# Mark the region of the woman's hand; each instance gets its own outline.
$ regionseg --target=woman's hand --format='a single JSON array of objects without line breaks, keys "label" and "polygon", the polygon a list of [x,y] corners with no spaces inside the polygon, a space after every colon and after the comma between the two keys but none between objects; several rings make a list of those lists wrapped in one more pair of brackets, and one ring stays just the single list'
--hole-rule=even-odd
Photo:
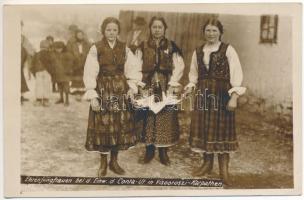
[{"label": "woman's hand", "polygon": [[91,98],[90,104],[92,108],[93,111],[98,112],[101,110],[100,104],[98,98],[93,98],[92,100]]},{"label": "woman's hand", "polygon": [[180,93],[181,91],[181,87],[179,86],[169,86],[168,91],[167,89],[167,94],[170,95],[176,95]]},{"label": "woman's hand", "polygon": [[194,90],[194,86],[191,87],[187,86],[184,88],[184,94],[186,97],[190,95],[193,91]]},{"label": "woman's hand", "polygon": [[138,86],[138,93],[137,97],[144,98],[142,97],[147,97],[149,94],[149,92],[147,88],[145,87]]},{"label": "woman's hand", "polygon": [[234,93],[231,94],[231,97],[229,101],[228,102],[226,109],[229,111],[234,111],[237,107],[237,100],[239,95],[234,92]]},{"label": "woman's hand", "polygon": [[132,102],[134,102],[136,94],[136,93],[133,89],[129,89],[127,93],[127,97],[131,99]]}]

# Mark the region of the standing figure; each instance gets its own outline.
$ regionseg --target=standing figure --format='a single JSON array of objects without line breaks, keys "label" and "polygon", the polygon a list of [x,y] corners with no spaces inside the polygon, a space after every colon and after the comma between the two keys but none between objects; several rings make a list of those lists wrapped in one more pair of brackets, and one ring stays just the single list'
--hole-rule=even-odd
[{"label": "standing figure", "polygon": [[[50,54],[53,54],[54,49],[53,46],[54,41],[54,37],[50,35],[49,34],[46,38],[46,39],[49,43],[49,47],[48,50]],[[54,79],[53,74],[52,75],[52,92],[57,92],[57,90],[56,83]]]},{"label": "standing figure", "polygon": [[136,17],[132,24],[132,30],[128,33],[127,38],[127,45],[134,53],[137,48],[143,41],[147,40],[149,35],[146,26],[146,22],[144,18],[142,17]]},{"label": "standing figure", "polygon": [[[167,95],[171,95],[180,91],[180,84],[179,82],[183,74],[184,64],[181,51],[173,41],[171,41],[165,37],[165,32],[167,28],[167,25],[163,17],[153,17],[150,21],[149,26],[150,32],[150,36],[148,40],[141,43],[141,44],[136,52],[137,57],[141,59],[142,83],[139,85],[141,93],[155,94],[155,101],[162,101],[162,92],[167,93]],[[179,129],[177,108],[173,106],[165,106],[160,112],[156,114],[150,110],[144,112],[136,116],[136,121],[140,122],[142,117],[143,121],[142,142],[146,143],[146,151],[144,157],[140,159],[139,163],[148,163],[153,159],[155,152],[155,147],[158,147],[160,162],[165,165],[171,164],[167,152],[169,147],[177,144],[179,137]]]},{"label": "standing figure", "polygon": [[[31,61],[35,53],[35,50],[30,42],[25,35],[21,34],[21,103],[22,105],[24,101],[28,101],[28,99],[24,97],[24,93],[28,92],[29,90],[26,80],[26,77],[28,77],[30,80],[31,75],[30,71],[32,66]],[[23,23],[21,20],[21,33],[23,30]],[[25,75],[24,70],[26,67],[27,75],[25,78]]]},{"label": "standing figure", "polygon": [[[58,101],[56,101],[56,104],[59,104],[64,103],[64,107],[69,105],[69,89],[70,91],[69,83],[71,79],[71,76],[73,72],[74,60],[74,58],[70,52],[66,51],[66,47],[64,43],[61,41],[57,41],[53,43],[54,50],[54,54],[53,52],[54,58],[54,67],[55,71],[54,74],[54,78],[58,86],[60,97]],[[65,95],[65,101],[64,98],[64,93]]]},{"label": "standing figure", "polygon": [[30,88],[28,88],[24,74],[24,68],[27,58],[28,54],[25,48],[21,45],[21,103],[22,105],[24,101],[28,101],[28,99],[23,96],[24,93],[30,90],[28,89]]},{"label": "standing figure", "polygon": [[74,41],[70,41],[67,45],[67,51],[71,53],[73,55],[75,63],[73,71],[73,75],[72,79],[71,90],[73,90],[73,94],[76,94],[76,100],[80,101],[85,89],[84,88],[83,78],[84,66],[87,55],[91,45],[90,44],[87,39],[86,39],[83,31],[78,29],[79,30],[75,30],[75,39]]},{"label": "standing figure", "polygon": [[202,30],[207,43],[198,47],[193,53],[189,76],[190,83],[185,87],[187,94],[191,93],[195,87],[196,89],[195,108],[192,112],[190,136],[190,145],[193,151],[202,153],[204,161],[202,165],[193,171],[193,176],[203,176],[211,172],[213,166],[214,154],[218,153],[220,176],[223,180],[225,184],[229,185],[230,183],[228,172],[229,154],[238,149],[238,143],[235,130],[235,115],[234,111],[237,106],[237,98],[244,93],[246,89],[241,86],[243,77],[242,70],[238,56],[235,50],[232,46],[221,41],[221,37],[223,33],[223,27],[220,21],[213,19],[209,19],[204,25]]},{"label": "standing figure", "polygon": [[48,49],[50,45],[48,41],[43,39],[40,43],[40,51],[35,54],[32,61],[32,71],[34,75],[36,80],[35,85],[36,105],[49,106],[49,100],[51,92],[51,76],[53,68],[52,57]]},{"label": "standing figure", "polygon": [[109,17],[104,20],[101,26],[101,31],[104,37],[93,45],[90,49],[85,63],[84,74],[83,78],[86,90],[84,97],[90,101],[90,106],[88,122],[87,135],[85,147],[88,151],[100,152],[100,167],[98,171],[98,177],[105,176],[107,172],[107,154],[110,154],[109,169],[115,173],[120,175],[125,174],[125,170],[118,164],[118,153],[122,150],[126,150],[130,147],[135,145],[137,140],[134,130],[134,121],[131,108],[130,101],[126,94],[134,94],[138,91],[132,76],[140,76],[139,70],[135,71],[136,67],[135,55],[126,46],[126,44],[118,40],[118,36],[120,32],[120,23],[117,18]]}]

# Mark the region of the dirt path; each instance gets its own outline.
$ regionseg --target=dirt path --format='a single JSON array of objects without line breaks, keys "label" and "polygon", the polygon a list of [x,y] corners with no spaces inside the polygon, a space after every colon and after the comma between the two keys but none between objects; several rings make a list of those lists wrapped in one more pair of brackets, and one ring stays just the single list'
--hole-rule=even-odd
[{"label": "dirt path", "polygon": [[[71,104],[68,108],[61,105],[54,105],[57,93],[52,98],[51,106],[47,108],[34,106],[32,102],[25,102],[22,107],[21,160],[21,171],[22,175],[44,176],[77,176],[92,177],[96,176],[99,160],[99,154],[87,152],[84,148],[86,133],[88,109],[88,102],[77,102],[71,96]],[[292,188],[293,184],[292,173],[293,173],[292,158],[292,139],[285,136],[277,132],[278,128],[272,124],[263,122],[263,117],[240,109],[237,114],[237,129],[240,146],[239,151],[231,155],[230,171],[233,184],[230,188]],[[160,164],[157,156],[149,165],[141,165],[136,162],[144,150],[144,146],[140,144],[130,150],[120,153],[119,157],[119,161],[127,172],[125,177],[147,177],[192,178],[191,170],[201,162],[200,155],[190,151],[187,140],[189,135],[188,130],[189,120],[186,113],[181,113],[180,120],[182,136],[179,144],[170,150],[169,155],[172,163],[170,167],[166,167]],[[22,190],[27,191],[50,190],[85,190],[108,189],[118,189],[112,186],[101,186],[67,185],[63,186],[53,185],[23,185]],[[215,162],[213,173],[209,176],[216,178],[218,177],[218,164]],[[115,178],[115,174],[109,171],[107,176]],[[139,187],[143,189],[148,187]]]}]

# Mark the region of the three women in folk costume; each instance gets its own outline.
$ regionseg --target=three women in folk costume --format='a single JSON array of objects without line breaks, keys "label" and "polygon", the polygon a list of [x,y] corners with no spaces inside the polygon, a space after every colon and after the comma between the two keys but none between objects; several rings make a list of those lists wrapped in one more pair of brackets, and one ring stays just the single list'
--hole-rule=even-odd
[{"label": "three women in folk costume", "polygon": [[[140,141],[146,143],[146,150],[144,156],[140,159],[140,163],[149,163],[153,158],[157,147],[159,152],[160,162],[165,165],[171,165],[167,151],[169,147],[177,143],[179,138],[178,120],[176,107],[166,106],[163,110],[156,114],[149,110],[132,111],[131,100],[135,95],[153,94],[157,95],[163,92],[168,95],[179,93],[181,86],[179,82],[183,74],[184,64],[181,51],[173,41],[168,40],[165,36],[167,25],[163,17],[153,17],[149,24],[150,36],[148,40],[141,43],[135,51],[131,51],[128,47],[117,39],[120,29],[120,25],[118,20],[114,18],[106,18],[102,25],[103,39],[91,47],[85,64],[84,77],[86,92],[85,97],[91,100],[87,133],[86,149],[90,151],[97,151],[101,153],[101,161],[98,176],[106,176],[107,162],[107,154],[111,153],[110,169],[118,174],[126,173],[117,162],[118,151],[127,149]],[[185,93],[190,94],[193,90],[206,91],[209,95],[214,94],[217,98],[207,98],[207,108],[202,109],[197,108],[192,112],[190,136],[190,145],[193,150],[204,154],[204,164],[192,172],[194,176],[203,176],[212,170],[214,154],[218,154],[220,170],[220,174],[226,184],[229,184],[228,167],[229,153],[236,150],[238,146],[235,130],[235,123],[234,110],[237,106],[237,98],[245,92],[245,88],[241,87],[242,79],[242,69],[237,54],[232,46],[221,42],[221,37],[223,33],[223,25],[217,20],[210,20],[202,27],[206,42],[194,51],[189,74],[189,83],[185,88]],[[135,129],[135,123],[139,124],[139,120],[143,123],[139,133]],[[201,100],[199,94],[196,99],[196,104]],[[216,103],[219,109],[213,109]]]}]

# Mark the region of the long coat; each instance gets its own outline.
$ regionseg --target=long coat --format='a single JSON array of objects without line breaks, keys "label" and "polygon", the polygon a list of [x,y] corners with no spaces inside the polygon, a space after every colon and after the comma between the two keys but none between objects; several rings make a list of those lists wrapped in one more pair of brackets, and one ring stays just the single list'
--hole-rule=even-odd
[{"label": "long coat", "polygon": [[[91,46],[91,44],[86,40],[80,41],[82,42],[76,42],[78,41],[74,39],[71,39],[67,44],[67,50],[73,57],[74,61],[72,79],[72,87],[80,87],[80,88],[84,87],[83,81],[82,80],[84,68],[84,66],[86,59],[88,53]],[[82,46],[82,51],[81,53],[79,47],[80,43]]]},{"label": "long coat", "polygon": [[69,82],[71,79],[72,74],[73,76],[73,67],[75,62],[74,58],[71,53],[67,52],[57,53],[59,52],[54,52],[53,54],[54,72],[54,80],[57,82]]}]

